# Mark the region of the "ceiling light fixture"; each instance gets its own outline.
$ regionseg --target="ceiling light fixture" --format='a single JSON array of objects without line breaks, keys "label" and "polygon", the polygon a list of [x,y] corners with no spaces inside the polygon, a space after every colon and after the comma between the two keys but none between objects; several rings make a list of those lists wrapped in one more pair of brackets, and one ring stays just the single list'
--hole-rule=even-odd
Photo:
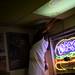
[{"label": "ceiling light fixture", "polygon": [[35,11],[32,13],[39,15],[53,17],[55,17],[71,9],[75,7],[75,0],[50,0],[50,1]]}]

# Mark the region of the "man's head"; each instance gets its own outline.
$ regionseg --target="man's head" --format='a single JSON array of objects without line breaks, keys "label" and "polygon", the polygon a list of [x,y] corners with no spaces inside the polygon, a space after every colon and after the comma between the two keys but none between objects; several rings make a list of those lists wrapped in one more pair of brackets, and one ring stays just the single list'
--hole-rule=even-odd
[{"label": "man's head", "polygon": [[44,34],[43,32],[44,40],[48,41],[49,36],[49,32],[45,32]]},{"label": "man's head", "polygon": [[46,28],[46,26],[42,26],[37,32],[33,39],[33,43],[35,43],[42,39],[44,37],[45,40],[48,40],[49,34],[49,32],[48,31],[44,32]]}]

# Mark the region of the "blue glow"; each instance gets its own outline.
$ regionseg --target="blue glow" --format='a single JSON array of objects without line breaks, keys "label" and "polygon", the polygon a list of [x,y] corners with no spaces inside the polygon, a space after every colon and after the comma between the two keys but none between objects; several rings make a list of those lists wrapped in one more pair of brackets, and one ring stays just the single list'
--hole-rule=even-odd
[{"label": "blue glow", "polygon": [[56,52],[58,56],[64,55],[70,53],[70,52],[74,52],[75,54],[75,39],[71,39],[69,40],[63,41],[59,43],[56,47]]}]

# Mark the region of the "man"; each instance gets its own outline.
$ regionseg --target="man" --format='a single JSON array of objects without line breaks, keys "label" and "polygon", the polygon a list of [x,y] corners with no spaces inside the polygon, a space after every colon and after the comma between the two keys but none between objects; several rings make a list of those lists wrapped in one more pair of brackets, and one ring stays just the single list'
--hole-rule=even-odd
[{"label": "man", "polygon": [[45,70],[48,68],[46,63],[45,54],[47,50],[48,44],[48,37],[47,33],[41,34],[41,33],[36,35],[39,35],[35,38],[39,38],[38,39],[34,44],[32,47],[32,49],[30,51],[30,56],[29,69],[29,75],[45,75]]}]

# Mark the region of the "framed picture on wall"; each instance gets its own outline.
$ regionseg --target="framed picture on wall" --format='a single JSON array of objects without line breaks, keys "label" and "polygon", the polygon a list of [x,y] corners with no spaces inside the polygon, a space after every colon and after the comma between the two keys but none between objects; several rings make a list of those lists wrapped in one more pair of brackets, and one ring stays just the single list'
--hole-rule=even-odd
[{"label": "framed picture on wall", "polygon": [[29,55],[29,50],[28,52],[29,46],[29,35],[25,33],[18,33],[12,32],[8,32],[7,34],[6,32],[7,44],[8,54],[9,66],[10,70],[19,69],[23,68],[27,68],[28,67]]},{"label": "framed picture on wall", "polygon": [[0,33],[0,71],[6,71],[6,58],[4,45],[4,33]]}]

